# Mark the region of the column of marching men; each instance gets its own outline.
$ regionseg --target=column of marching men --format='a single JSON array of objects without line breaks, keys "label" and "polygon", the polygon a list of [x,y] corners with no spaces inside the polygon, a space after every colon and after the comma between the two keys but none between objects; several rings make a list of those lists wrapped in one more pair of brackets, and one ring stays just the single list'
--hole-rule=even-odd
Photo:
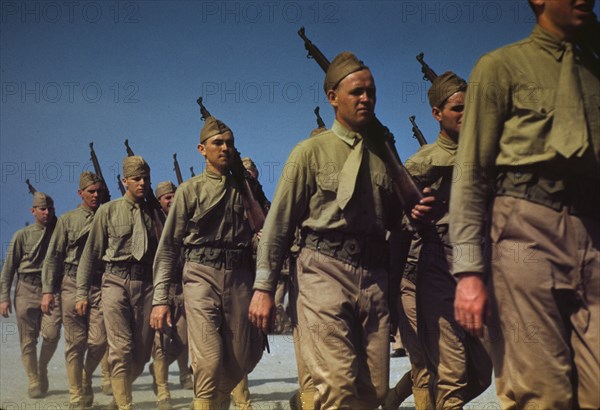
[{"label": "column of marching men", "polygon": [[[150,167],[141,156],[129,156],[123,160],[124,197],[105,203],[103,179],[90,172],[81,173],[79,186],[80,206],[56,219],[52,197],[36,191],[31,209],[35,222],[14,235],[0,279],[0,314],[6,317],[12,310],[10,291],[14,276],[18,273],[14,301],[29,397],[40,398],[48,392],[47,367],[59,341],[61,322],[65,329],[65,354],[71,409],[85,409],[93,404],[92,373],[103,362],[103,391],[114,395],[110,408],[133,409],[133,384],[149,360],[158,409],[172,409],[167,375],[170,363],[178,361],[182,386],[193,389],[192,409],[205,410],[235,408],[252,409],[247,377],[261,358],[275,316],[282,327],[282,287],[288,286],[289,315],[294,339],[299,388],[289,401],[291,409],[395,409],[412,393],[416,409],[462,409],[490,386],[493,368],[501,408],[600,408],[600,191],[600,26],[592,11],[593,1],[531,0],[537,23],[530,37],[482,56],[468,83],[450,70],[434,79],[428,93],[433,118],[439,125],[439,136],[406,161],[406,166],[424,197],[411,209],[399,198],[385,158],[382,126],[375,115],[376,87],[371,69],[351,52],[338,53],[327,69],[323,88],[335,118],[330,129],[321,126],[293,148],[271,204],[262,203],[267,218],[261,230],[252,226],[246,192],[232,173],[236,154],[234,132],[214,116],[206,118],[197,148],[207,164],[203,173],[175,186],[168,181],[157,184],[155,193],[166,219],[163,227],[149,207]],[[409,357],[411,370],[390,389],[390,335],[397,327]],[[251,158],[244,159],[251,191],[257,197],[258,170]],[[529,250],[528,259],[515,257],[515,248]],[[41,333],[43,343],[38,357],[37,341]]]}]

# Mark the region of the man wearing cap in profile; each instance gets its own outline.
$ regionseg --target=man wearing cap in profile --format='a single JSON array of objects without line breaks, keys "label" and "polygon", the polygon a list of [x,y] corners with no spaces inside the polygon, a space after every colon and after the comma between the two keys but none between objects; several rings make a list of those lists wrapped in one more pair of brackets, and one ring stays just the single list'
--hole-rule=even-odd
[{"label": "man wearing cap in profile", "polygon": [[[0,314],[7,318],[12,311],[11,304],[10,291],[15,274],[18,274],[14,302],[20,341],[22,360],[29,380],[28,393],[31,398],[42,398],[47,392],[49,387],[48,383],[47,366],[57,347],[60,337],[60,327],[62,322],[60,302],[60,294],[56,295],[55,309],[48,315],[42,314],[41,308],[42,292],[42,266],[56,222],[54,202],[50,196],[39,191],[34,193],[31,212],[36,222],[16,232],[11,241],[0,279]],[[39,359],[37,353],[37,342],[40,332],[43,337]],[[59,289],[53,289],[54,293]]]},{"label": "man wearing cap in profile", "polygon": [[192,368],[194,375],[194,409],[228,408],[232,389],[252,370],[262,355],[262,336],[248,321],[248,306],[250,301],[254,276],[252,258],[252,232],[243,206],[241,188],[233,178],[230,171],[235,153],[233,133],[224,123],[210,116],[201,131],[198,149],[207,162],[205,172],[183,183],[178,188],[165,225],[154,264],[154,306],[151,319],[153,328],[159,330],[172,325],[168,296],[168,288],[176,269],[182,249],[186,259],[183,272],[185,306]]},{"label": "man wearing cap in profile", "polygon": [[[453,305],[456,281],[450,272],[453,256],[448,234],[448,205],[453,168],[458,146],[467,86],[465,81],[449,70],[436,78],[427,92],[434,119],[440,124],[440,130],[437,140],[420,148],[418,152],[406,161],[406,167],[421,187],[430,187],[436,194],[439,206],[434,227],[418,230],[420,246],[411,247],[411,256],[418,257],[415,282],[414,276],[404,275],[401,282],[401,296],[406,322],[402,324],[417,334],[419,340],[405,340],[411,360],[413,379],[413,391],[417,408],[460,408],[486,390],[490,384],[492,368],[491,361],[481,341],[471,336],[455,322]],[[404,332],[404,338],[412,333]]]},{"label": "man wearing cap in profile", "polygon": [[[168,383],[168,369],[170,364],[177,360],[180,372],[180,379],[182,387],[192,389],[193,385],[192,375],[188,366],[188,352],[187,323],[185,319],[181,271],[182,273],[183,263],[177,266],[177,274],[172,279],[168,291],[172,317],[171,319],[174,326],[166,335],[156,331],[152,351],[153,362],[150,366],[150,372],[153,377],[153,388],[157,396],[159,410],[166,410],[172,408]],[[164,181],[156,185],[155,195],[159,202],[163,213],[167,217],[177,188],[171,181]]]},{"label": "man wearing cap in profile", "polygon": [[65,355],[70,397],[70,409],[81,409],[91,406],[93,401],[92,378],[93,373],[105,354],[107,343],[101,306],[100,283],[100,276],[94,276],[89,295],[90,305],[89,316],[80,316],[76,311],[76,279],[77,267],[91,228],[94,216],[101,203],[105,190],[104,183],[99,176],[89,171],[85,171],[80,176],[78,193],[82,202],[73,210],[64,214],[59,218],[50,242],[42,271],[42,287],[43,295],[41,308],[44,313],[51,314],[55,306],[54,289],[61,289],[62,314],[65,331]]},{"label": "man wearing cap in profile", "polygon": [[119,409],[132,409],[132,383],[139,376],[150,357],[154,333],[149,324],[152,299],[152,263],[157,245],[154,220],[151,215],[151,211],[145,199],[150,187],[150,168],[141,156],[130,156],[123,159],[123,176],[122,181],[127,190],[124,196],[101,206],[96,213],[77,271],[77,296],[78,310],[84,310],[94,275],[104,267],[102,278],[102,302],[109,349],[108,359],[111,370],[111,381],[114,398]]},{"label": "man wearing cap in profile", "polygon": [[[298,144],[289,157],[264,226],[259,250],[254,294],[250,308],[250,320],[265,332],[269,327],[274,303],[272,294],[297,226],[301,227],[300,250],[297,265],[298,296],[296,301],[299,335],[295,342],[302,343],[301,353],[318,391],[322,409],[370,409],[378,407],[383,401],[388,389],[389,367],[389,312],[387,302],[388,272],[387,267],[388,251],[385,233],[401,223],[402,207],[392,188],[392,182],[381,156],[381,138],[370,129],[375,117],[376,87],[371,71],[351,53],[343,52],[332,61],[326,74],[324,89],[336,116],[332,128]],[[430,206],[419,204],[418,212],[426,212]]]}]

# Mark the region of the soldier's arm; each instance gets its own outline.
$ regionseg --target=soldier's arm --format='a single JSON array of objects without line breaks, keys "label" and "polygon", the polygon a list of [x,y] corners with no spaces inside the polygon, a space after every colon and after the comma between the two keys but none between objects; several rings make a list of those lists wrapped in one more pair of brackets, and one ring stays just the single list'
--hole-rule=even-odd
[{"label": "soldier's arm", "polygon": [[56,287],[57,283],[63,272],[65,252],[67,241],[67,233],[63,218],[59,218],[51,238],[42,269],[42,291],[43,293],[41,305],[41,309],[43,313],[47,314],[51,313],[54,307],[54,297],[53,293]]},{"label": "soldier's arm", "polygon": [[0,313],[3,317],[7,317],[12,312],[10,294],[12,283],[18,267],[23,256],[24,236],[21,232],[17,232],[11,241],[2,271],[0,275]]}]

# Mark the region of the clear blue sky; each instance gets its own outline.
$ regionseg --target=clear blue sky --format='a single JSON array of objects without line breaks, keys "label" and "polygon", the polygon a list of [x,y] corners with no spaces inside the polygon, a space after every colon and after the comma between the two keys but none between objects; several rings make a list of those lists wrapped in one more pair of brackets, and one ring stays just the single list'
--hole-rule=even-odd
[{"label": "clear blue sky", "polygon": [[32,219],[29,210],[32,201],[24,182],[28,177],[38,189],[54,196],[58,216],[79,204],[76,190],[80,171],[91,168],[88,144],[93,141],[113,198],[119,195],[115,180],[125,153],[123,142],[126,137],[136,153],[144,156],[151,165],[154,184],[167,179],[175,180],[171,154],[176,153],[186,179],[191,165],[199,174],[205,162],[196,150],[201,124],[195,99],[202,94],[210,112],[227,123],[235,131],[236,143],[243,156],[251,156],[259,166],[266,194],[271,197],[289,151],[315,127],[313,109],[319,104],[324,121],[330,126],[334,116],[322,93],[323,73],[315,62],[309,60],[296,30],[305,25],[307,34],[330,59],[343,50],[352,50],[372,68],[378,89],[377,115],[395,134],[399,153],[404,160],[419,148],[412,136],[408,117],[413,114],[429,142],[434,140],[438,131],[425,97],[429,84],[423,79],[415,56],[423,50],[427,62],[439,74],[450,69],[467,78],[479,55],[529,35],[535,21],[526,0],[472,1],[89,1],[0,1],[0,6],[0,237],[3,257],[13,232]]}]

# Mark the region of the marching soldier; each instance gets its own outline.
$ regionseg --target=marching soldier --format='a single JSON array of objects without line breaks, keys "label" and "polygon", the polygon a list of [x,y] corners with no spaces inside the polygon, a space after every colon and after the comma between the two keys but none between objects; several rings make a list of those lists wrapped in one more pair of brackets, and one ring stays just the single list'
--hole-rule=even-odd
[{"label": "marching soldier", "polygon": [[201,131],[198,150],[206,158],[206,171],[178,186],[166,223],[154,264],[154,282],[155,290],[152,317],[152,328],[159,330],[172,325],[167,289],[174,275],[182,248],[186,259],[183,272],[184,298],[194,382],[194,409],[210,409],[229,405],[231,391],[256,364],[262,355],[262,338],[247,319],[248,307],[252,293],[253,272],[252,253],[252,232],[243,206],[241,188],[230,173],[235,151],[233,133],[225,124],[210,116]]},{"label": "marching soldier", "polygon": [[[7,318],[12,311],[10,291],[15,274],[18,274],[14,300],[23,364],[29,380],[28,393],[31,398],[40,398],[45,396],[49,387],[47,372],[47,366],[57,347],[60,337],[61,315],[60,294],[55,294],[55,307],[51,314],[43,314],[41,310],[42,290],[42,266],[56,222],[54,202],[50,196],[39,191],[34,193],[31,212],[36,222],[16,232],[11,241],[0,279],[0,314]],[[37,342],[41,332],[42,342],[39,359],[37,353]],[[58,288],[51,291],[57,292]]]},{"label": "marching soldier", "polygon": [[81,409],[91,406],[93,402],[92,375],[104,356],[107,344],[101,302],[99,276],[94,276],[95,282],[91,284],[89,297],[90,303],[89,316],[80,316],[76,311],[76,276],[78,264],[90,231],[95,212],[101,204],[105,189],[102,179],[88,170],[80,175],[78,194],[82,203],[75,209],[63,215],[59,218],[51,239],[42,271],[42,312],[50,314],[54,308],[55,303],[53,289],[61,288],[62,315],[65,332],[65,355],[70,397],[70,408]]},{"label": "marching soldier", "polygon": [[104,265],[104,273],[102,277],[102,302],[109,349],[109,363],[111,371],[111,381],[114,398],[119,409],[132,409],[132,383],[141,373],[150,357],[154,332],[149,325],[152,297],[152,263],[156,249],[155,223],[145,199],[150,187],[150,168],[141,156],[130,156],[123,159],[123,176],[122,181],[127,190],[124,196],[103,205],[96,213],[77,271],[77,301],[86,304],[93,277]]},{"label": "marching soldier", "polygon": [[[600,110],[600,25],[593,11],[594,1],[529,0],[538,21],[529,37],[482,56],[472,71],[469,90],[455,166],[450,205],[450,234],[456,255],[453,272],[458,278],[455,301],[455,319],[475,336],[482,336],[486,320],[490,327],[491,355],[495,371],[497,395],[503,408],[600,408],[600,250]],[[482,244],[489,231],[489,249],[483,249]]]}]

